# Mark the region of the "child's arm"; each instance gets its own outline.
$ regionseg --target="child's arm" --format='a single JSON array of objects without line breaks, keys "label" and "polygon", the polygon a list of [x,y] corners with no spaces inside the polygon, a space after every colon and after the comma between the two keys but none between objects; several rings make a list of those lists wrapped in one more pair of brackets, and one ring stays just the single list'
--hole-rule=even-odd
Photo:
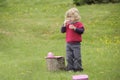
[{"label": "child's arm", "polygon": [[61,29],[61,32],[64,33],[66,32],[66,26],[69,22],[69,20],[65,20],[63,25]]},{"label": "child's arm", "polygon": [[83,34],[84,32],[84,28],[83,27],[81,28],[76,28],[75,31],[76,32],[79,34]]},{"label": "child's arm", "polygon": [[66,27],[63,25],[61,28],[61,33],[65,33],[66,31]]},{"label": "child's arm", "polygon": [[77,29],[74,25],[70,25],[69,28],[72,29],[79,34],[82,34],[84,31],[84,27],[78,28]]}]

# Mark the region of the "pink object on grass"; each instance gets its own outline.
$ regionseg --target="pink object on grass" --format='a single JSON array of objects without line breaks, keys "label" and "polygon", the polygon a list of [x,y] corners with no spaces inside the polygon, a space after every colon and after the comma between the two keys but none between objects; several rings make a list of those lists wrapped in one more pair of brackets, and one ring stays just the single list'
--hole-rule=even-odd
[{"label": "pink object on grass", "polygon": [[74,75],[73,77],[72,75],[72,80],[88,80],[88,75]]},{"label": "pink object on grass", "polygon": [[53,58],[54,56],[55,55],[51,52],[49,52],[47,56],[49,58]]}]

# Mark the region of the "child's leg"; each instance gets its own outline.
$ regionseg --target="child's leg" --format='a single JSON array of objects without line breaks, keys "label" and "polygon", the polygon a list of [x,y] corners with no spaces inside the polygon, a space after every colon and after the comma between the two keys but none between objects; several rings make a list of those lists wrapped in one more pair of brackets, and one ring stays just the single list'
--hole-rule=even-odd
[{"label": "child's leg", "polygon": [[77,70],[83,70],[82,66],[81,53],[81,47],[80,43],[76,43],[78,44],[74,44],[72,48],[73,48],[74,60],[74,69]]},{"label": "child's leg", "polygon": [[72,65],[74,64],[73,59],[74,57],[73,52],[71,48],[71,44],[67,43],[66,48],[66,54],[67,66],[67,70],[73,70],[74,66]]}]

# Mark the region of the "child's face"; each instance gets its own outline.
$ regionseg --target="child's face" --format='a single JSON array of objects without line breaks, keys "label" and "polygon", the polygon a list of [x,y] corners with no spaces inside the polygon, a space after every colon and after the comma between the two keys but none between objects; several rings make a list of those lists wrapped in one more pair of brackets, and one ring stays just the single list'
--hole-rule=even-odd
[{"label": "child's face", "polygon": [[67,15],[67,19],[71,22],[74,22],[75,20],[74,16],[70,15],[68,17]]}]

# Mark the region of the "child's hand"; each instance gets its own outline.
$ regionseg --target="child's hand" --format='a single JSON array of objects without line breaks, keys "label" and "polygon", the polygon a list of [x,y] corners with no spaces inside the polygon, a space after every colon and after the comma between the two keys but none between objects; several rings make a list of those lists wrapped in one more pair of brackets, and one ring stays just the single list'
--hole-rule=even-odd
[{"label": "child's hand", "polygon": [[73,25],[69,25],[69,29],[74,29],[75,31],[76,27]]},{"label": "child's hand", "polygon": [[66,26],[66,25],[69,21],[70,20],[65,20],[64,22],[64,26]]}]

